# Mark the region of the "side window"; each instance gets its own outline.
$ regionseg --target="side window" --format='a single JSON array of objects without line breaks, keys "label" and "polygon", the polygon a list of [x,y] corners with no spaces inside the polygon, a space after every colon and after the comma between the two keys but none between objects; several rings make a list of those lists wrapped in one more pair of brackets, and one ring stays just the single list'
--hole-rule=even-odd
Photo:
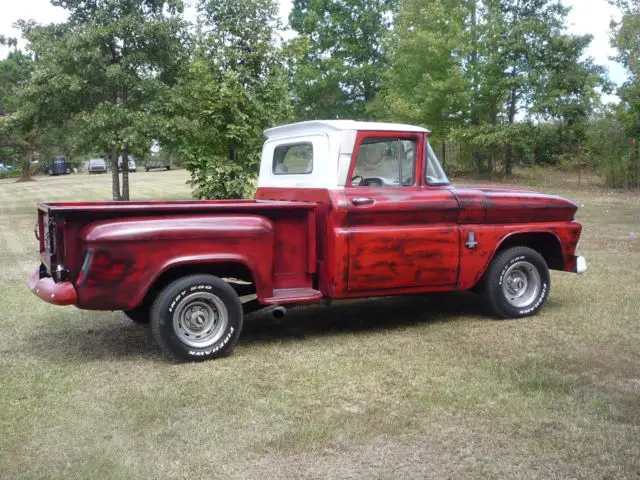
[{"label": "side window", "polygon": [[368,138],[359,147],[356,159],[356,163],[351,181],[351,186],[412,186],[415,182],[416,154],[416,141],[396,138]]},{"label": "side window", "polygon": [[273,160],[273,173],[277,175],[280,174],[284,175],[301,174],[310,174],[313,169],[313,148],[311,143],[306,142],[296,144],[280,145],[275,148]]}]

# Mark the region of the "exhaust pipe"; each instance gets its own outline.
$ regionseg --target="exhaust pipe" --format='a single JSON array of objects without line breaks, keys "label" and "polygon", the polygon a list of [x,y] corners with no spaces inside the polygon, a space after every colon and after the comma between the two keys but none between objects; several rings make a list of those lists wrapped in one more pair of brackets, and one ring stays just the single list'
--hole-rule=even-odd
[{"label": "exhaust pipe", "polygon": [[280,319],[284,317],[286,314],[287,310],[285,307],[281,306],[276,306],[272,312],[274,318]]}]

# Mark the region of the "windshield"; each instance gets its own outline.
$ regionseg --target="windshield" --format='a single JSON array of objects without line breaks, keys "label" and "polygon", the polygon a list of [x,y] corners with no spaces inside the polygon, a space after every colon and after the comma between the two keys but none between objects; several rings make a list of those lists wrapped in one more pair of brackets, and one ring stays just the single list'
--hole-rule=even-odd
[{"label": "windshield", "polygon": [[445,173],[440,164],[438,159],[432,149],[430,144],[427,141],[427,152],[426,173],[425,171],[426,179],[426,183],[430,185],[438,185],[449,184],[449,181]]}]

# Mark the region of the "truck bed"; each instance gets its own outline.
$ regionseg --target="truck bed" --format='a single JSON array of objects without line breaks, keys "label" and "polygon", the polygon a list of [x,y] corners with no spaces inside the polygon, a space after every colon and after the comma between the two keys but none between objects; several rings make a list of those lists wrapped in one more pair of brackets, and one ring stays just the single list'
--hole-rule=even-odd
[{"label": "truck bed", "polygon": [[[272,254],[275,261],[270,282],[274,290],[300,284],[308,285],[308,281],[301,282],[301,278],[305,279],[315,270],[316,254],[316,231],[315,212],[316,202],[252,200],[239,200],[98,202],[73,202],[41,203],[38,208],[38,236],[40,240],[40,256],[42,263],[42,275],[49,275],[56,282],[64,278],[75,282],[80,271],[87,246],[85,232],[90,225],[103,224],[134,224],[138,222],[154,223],[171,222],[181,218],[189,219],[187,229],[207,229],[212,217],[236,218],[242,221],[243,216],[263,218],[273,225],[274,245]],[[146,249],[156,252],[182,245],[187,249],[186,230],[176,229],[168,224],[163,227],[171,230],[170,240],[164,239],[166,235],[153,237],[146,240]],[[293,250],[299,255],[291,256]],[[65,269],[58,273],[59,268]]]}]

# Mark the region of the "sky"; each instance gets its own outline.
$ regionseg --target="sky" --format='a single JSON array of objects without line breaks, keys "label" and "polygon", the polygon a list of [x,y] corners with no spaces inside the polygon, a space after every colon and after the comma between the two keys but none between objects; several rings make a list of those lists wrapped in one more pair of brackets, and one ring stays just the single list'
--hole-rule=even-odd
[{"label": "sky", "polygon": [[[588,55],[593,57],[597,63],[608,68],[611,80],[618,84],[622,83],[626,77],[623,67],[609,59],[616,52],[609,45],[609,24],[611,19],[617,17],[617,10],[605,0],[562,0],[564,4],[572,8],[568,21],[570,32],[578,34],[590,34],[594,37],[588,52]],[[65,20],[66,16],[65,11],[58,7],[53,7],[49,0],[0,0],[0,35],[15,37],[19,36],[19,32],[12,27],[13,23],[19,19],[32,19],[42,23],[60,22]],[[279,0],[281,16],[285,22],[291,8],[292,0]],[[0,48],[0,59],[6,55],[6,49]]]}]

